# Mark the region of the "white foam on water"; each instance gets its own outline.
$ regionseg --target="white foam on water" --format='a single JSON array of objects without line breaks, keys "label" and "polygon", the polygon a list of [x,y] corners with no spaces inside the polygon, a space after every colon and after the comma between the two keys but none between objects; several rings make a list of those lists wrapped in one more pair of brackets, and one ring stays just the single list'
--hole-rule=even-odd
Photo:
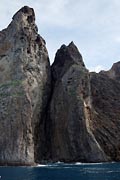
[{"label": "white foam on water", "polygon": [[76,162],[75,165],[82,165],[84,163],[78,162]]},{"label": "white foam on water", "polygon": [[[86,163],[76,162],[75,165],[97,165],[104,164],[108,164],[109,162],[104,162],[94,163]],[[114,163],[116,162],[111,162],[109,163]]]},{"label": "white foam on water", "polygon": [[[106,162],[94,163],[84,163],[80,162],[72,163],[65,163],[58,161],[59,162],[48,164],[50,163],[46,164],[39,164],[36,166],[34,167],[56,167],[60,165],[63,165],[63,167],[66,166],[72,166],[76,165],[77,166],[82,165],[80,166],[85,165],[100,165],[109,163],[110,162]],[[115,163],[116,162],[112,162],[110,163]]]},{"label": "white foam on water", "polygon": [[39,164],[38,163],[37,167],[45,167],[49,165]]}]

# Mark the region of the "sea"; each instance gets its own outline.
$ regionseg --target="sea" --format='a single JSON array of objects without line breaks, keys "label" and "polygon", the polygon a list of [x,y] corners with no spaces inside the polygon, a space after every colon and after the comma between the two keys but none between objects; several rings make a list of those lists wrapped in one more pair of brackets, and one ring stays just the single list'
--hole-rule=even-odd
[{"label": "sea", "polygon": [[95,164],[97,163],[87,164],[83,163],[69,164],[59,163],[58,161],[58,163],[43,165],[42,164],[35,167],[0,167],[0,180],[120,180],[120,163],[101,163]]}]

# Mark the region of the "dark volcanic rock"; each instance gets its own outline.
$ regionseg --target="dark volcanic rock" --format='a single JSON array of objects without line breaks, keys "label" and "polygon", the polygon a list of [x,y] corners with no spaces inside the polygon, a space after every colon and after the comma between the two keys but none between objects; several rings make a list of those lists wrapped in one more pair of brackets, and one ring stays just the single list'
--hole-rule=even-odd
[{"label": "dark volcanic rock", "polygon": [[[119,63],[116,63],[110,71],[103,74],[102,73],[98,74],[95,73],[91,74],[91,85],[92,103],[94,111],[93,111],[91,124],[91,128],[93,133],[96,138],[97,141],[100,145],[103,150],[109,158],[109,160],[114,161],[119,161],[120,159],[120,85],[119,81],[116,81],[118,77],[120,69]],[[115,75],[111,77],[111,73]]]},{"label": "dark volcanic rock", "polygon": [[85,67],[84,63],[83,62],[82,57],[77,48],[72,41],[68,46],[64,45],[62,45],[60,49],[57,51],[56,55],[55,60],[51,68],[52,70],[52,80],[55,81],[61,78],[62,78],[62,77],[67,70],[69,70],[70,66],[73,64],[78,64],[84,67]]},{"label": "dark volcanic rock", "polygon": [[117,62],[116,64],[115,62],[110,70],[105,72],[105,74],[107,74],[110,78],[115,80],[120,81],[120,62]]},{"label": "dark volcanic rock", "polygon": [[86,162],[97,162],[104,161],[108,160],[95,138],[89,126],[89,122],[91,119],[90,115],[91,103],[91,94],[89,77],[89,73],[85,66],[83,62],[82,57],[73,42],[71,44],[67,46],[63,45],[58,51],[55,58],[55,61],[52,66],[52,75],[54,83],[54,87],[53,94],[50,106],[51,135],[51,156],[52,160],[57,161],[73,162],[77,161]]},{"label": "dark volcanic rock", "polygon": [[51,158],[57,161],[59,160],[68,162],[75,161],[89,162],[110,161],[120,161],[120,92],[120,62],[115,63],[109,71],[102,71],[99,73],[89,73],[85,66],[83,62],[82,57],[73,43],[68,46],[63,45],[58,51],[55,58],[55,61],[52,66],[52,75],[54,87],[53,94],[50,106],[50,112],[51,132],[50,132],[52,141],[51,142]]},{"label": "dark volcanic rock", "polygon": [[[13,16],[13,20],[7,28],[0,32],[0,134],[0,165],[30,165],[36,162],[56,161],[73,162],[79,161],[82,162],[120,161],[120,62],[114,64],[109,71],[102,71],[99,73],[90,73],[85,66],[82,57],[74,43],[72,41],[68,46],[64,45],[57,51],[54,63],[50,69],[49,59],[44,40],[38,33],[37,27],[35,24],[35,15],[33,9],[26,6],[21,9]],[[52,86],[51,83],[51,77],[52,79]]]},{"label": "dark volcanic rock", "polygon": [[37,158],[38,155],[41,151],[41,143],[44,138],[43,135],[44,134],[43,129],[44,125],[42,121],[43,114],[45,113],[46,107],[50,92],[50,75],[50,67],[48,55],[45,45],[45,42],[42,38],[37,32],[37,28],[35,24],[35,17],[33,9],[26,6],[21,9],[14,15],[13,20],[7,28],[0,32],[0,164],[18,164],[25,165],[33,164]]}]

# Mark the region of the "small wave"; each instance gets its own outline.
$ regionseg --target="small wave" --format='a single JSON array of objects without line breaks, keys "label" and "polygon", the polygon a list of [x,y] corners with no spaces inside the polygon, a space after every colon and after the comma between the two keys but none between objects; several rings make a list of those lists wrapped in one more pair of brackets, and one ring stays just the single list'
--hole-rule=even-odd
[{"label": "small wave", "polygon": [[46,164],[39,164],[35,167],[55,167],[61,165],[61,163],[50,163]]},{"label": "small wave", "polygon": [[47,167],[49,165],[42,164],[38,164],[37,167]]},{"label": "small wave", "polygon": [[96,165],[99,164],[97,165],[101,164],[105,164],[101,162],[99,163],[86,163],[76,162],[75,165]]},{"label": "small wave", "polygon": [[84,163],[78,162],[76,162],[75,165],[82,165]]},{"label": "small wave", "polygon": [[[93,163],[84,163],[80,162],[72,163],[66,163],[58,161],[59,162],[44,164],[39,164],[35,167],[53,167],[62,166],[60,167],[69,166],[86,166],[97,165],[101,165],[110,164],[109,162],[105,162]],[[116,162],[111,162],[111,163],[115,163]]]},{"label": "small wave", "polygon": [[102,165],[107,164],[111,164],[112,163],[113,164],[117,162],[112,161],[114,162],[102,162],[94,163],[96,162],[92,163],[86,163],[76,162],[75,165],[101,165],[104,164]]}]

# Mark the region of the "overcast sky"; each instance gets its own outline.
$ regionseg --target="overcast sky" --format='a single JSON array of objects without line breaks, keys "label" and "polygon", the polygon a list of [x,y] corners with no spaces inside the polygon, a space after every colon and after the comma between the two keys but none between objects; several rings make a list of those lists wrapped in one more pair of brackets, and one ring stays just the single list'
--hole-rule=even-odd
[{"label": "overcast sky", "polygon": [[85,63],[88,69],[93,70],[99,71],[101,69],[109,69],[113,63],[120,60],[120,0],[50,0],[4,0],[0,0],[0,29],[7,27],[16,11],[18,10],[23,6],[27,5],[34,8],[36,16],[36,21],[39,31],[40,35],[46,40],[48,50],[51,61],[53,63],[54,56],[58,48],[63,44],[68,45],[72,40],[76,44],[82,55]]}]

